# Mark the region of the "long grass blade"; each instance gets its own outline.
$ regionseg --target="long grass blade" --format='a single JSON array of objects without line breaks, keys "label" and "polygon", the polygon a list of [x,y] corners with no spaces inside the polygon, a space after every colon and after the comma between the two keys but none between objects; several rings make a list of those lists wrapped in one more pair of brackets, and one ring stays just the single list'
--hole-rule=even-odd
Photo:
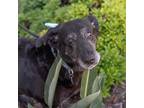
[{"label": "long grass blade", "polygon": [[49,107],[52,108],[54,96],[57,83],[60,69],[61,68],[62,60],[63,59],[60,59],[57,65],[54,77],[50,85],[49,93],[48,102]]},{"label": "long grass blade", "polygon": [[88,69],[87,71],[83,73],[81,84],[80,93],[80,97],[83,98],[87,96],[88,94],[88,89],[89,77],[90,73]]},{"label": "long grass blade", "polygon": [[[58,55],[55,60],[50,69],[49,72],[45,85],[44,90],[44,99],[47,105],[51,104],[50,103],[49,101],[48,103],[49,97],[50,92],[49,94],[50,89],[53,89],[55,93],[55,89],[57,81],[52,81],[54,80],[52,79],[57,80],[57,75],[59,75],[59,72],[61,65],[62,60],[61,59],[59,55]],[[51,86],[51,82],[53,86],[54,84],[54,87],[49,87]],[[54,95],[53,93],[52,97]],[[52,99],[51,101],[53,101]]]}]

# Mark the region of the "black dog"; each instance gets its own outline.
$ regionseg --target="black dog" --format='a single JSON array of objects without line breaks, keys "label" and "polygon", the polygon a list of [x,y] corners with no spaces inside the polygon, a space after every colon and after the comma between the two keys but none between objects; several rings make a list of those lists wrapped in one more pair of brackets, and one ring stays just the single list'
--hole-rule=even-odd
[{"label": "black dog", "polygon": [[43,106],[43,107],[47,107],[46,106],[44,102],[44,86],[48,73],[49,70],[54,60],[57,53],[59,53],[63,60],[65,61],[66,65],[72,69],[74,73],[73,72],[73,76],[71,79],[67,74],[69,70],[67,67],[63,66],[61,69],[58,83],[55,95],[53,108],[55,108],[59,106],[61,108],[66,108],[72,103],[74,103],[70,101],[65,103],[63,101],[73,93],[74,93],[79,90],[80,86],[80,82],[83,71],[87,69],[91,69],[99,62],[100,56],[96,51],[95,43],[96,45],[96,39],[98,35],[98,23],[95,17],[93,16],[89,16],[87,17],[82,19],[78,19],[65,23],[61,24],[54,28],[48,30],[48,32],[42,37],[35,40],[29,40],[24,38],[20,38],[19,40],[18,51],[19,52],[18,57],[18,64],[19,62],[18,69],[19,73],[18,74],[18,85],[19,99],[20,105],[21,107],[23,102],[25,102],[27,105],[27,101],[22,100],[29,100],[20,96],[24,95],[33,98],[44,105]]}]

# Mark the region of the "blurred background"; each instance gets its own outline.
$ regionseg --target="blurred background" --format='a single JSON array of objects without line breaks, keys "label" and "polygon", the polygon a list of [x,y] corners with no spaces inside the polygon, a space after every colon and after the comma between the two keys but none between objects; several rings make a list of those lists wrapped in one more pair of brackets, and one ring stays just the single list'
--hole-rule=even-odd
[{"label": "blurred background", "polygon": [[[19,6],[18,11],[19,23],[24,26],[31,31],[41,36],[47,31],[47,29],[44,25],[45,22],[57,23],[61,23],[69,21],[77,18],[81,18],[90,14],[90,13],[97,17],[99,24],[100,29],[99,30],[100,32],[97,44],[97,49],[100,53],[101,54],[101,58],[100,62],[96,68],[95,69],[96,72],[105,74],[106,78],[103,90],[103,97],[107,97],[110,96],[111,89],[115,86],[118,86],[122,84],[125,84],[126,72],[126,27],[125,23],[126,19],[126,1],[124,0],[19,0]],[[34,38],[28,34],[21,29],[19,29],[18,33],[20,37],[21,37]]]}]

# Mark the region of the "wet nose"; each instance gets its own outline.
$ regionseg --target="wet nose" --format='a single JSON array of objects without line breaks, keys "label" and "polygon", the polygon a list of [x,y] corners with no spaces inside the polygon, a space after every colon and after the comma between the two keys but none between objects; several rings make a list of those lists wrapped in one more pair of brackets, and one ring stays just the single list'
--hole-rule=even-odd
[{"label": "wet nose", "polygon": [[91,59],[86,59],[84,62],[89,65],[92,64],[96,63],[95,62],[95,58],[89,58]]},{"label": "wet nose", "polygon": [[97,51],[94,55],[90,55],[92,56],[86,59],[85,60],[84,62],[89,65],[95,64],[99,64],[98,63],[100,59],[100,55]]}]

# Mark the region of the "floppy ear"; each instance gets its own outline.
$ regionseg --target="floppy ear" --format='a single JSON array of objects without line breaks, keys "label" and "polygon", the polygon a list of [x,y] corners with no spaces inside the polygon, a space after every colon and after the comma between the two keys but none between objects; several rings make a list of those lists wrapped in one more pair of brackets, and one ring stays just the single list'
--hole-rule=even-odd
[{"label": "floppy ear", "polygon": [[99,25],[97,20],[96,17],[92,16],[93,15],[89,15],[87,18],[90,23],[92,26],[94,30],[94,32],[97,36],[99,32]]},{"label": "floppy ear", "polygon": [[45,42],[45,44],[49,44],[51,47],[56,48],[58,47],[59,43],[59,27],[54,27],[56,28],[50,28],[43,38],[43,42]]},{"label": "floppy ear", "polygon": [[57,47],[59,43],[58,40],[59,42],[59,34],[58,36],[59,32],[58,34],[59,30],[60,27],[59,26],[54,28],[49,28],[46,34],[42,37],[37,39],[36,42],[36,47],[38,48],[42,46],[47,44],[54,48],[58,48]]}]

